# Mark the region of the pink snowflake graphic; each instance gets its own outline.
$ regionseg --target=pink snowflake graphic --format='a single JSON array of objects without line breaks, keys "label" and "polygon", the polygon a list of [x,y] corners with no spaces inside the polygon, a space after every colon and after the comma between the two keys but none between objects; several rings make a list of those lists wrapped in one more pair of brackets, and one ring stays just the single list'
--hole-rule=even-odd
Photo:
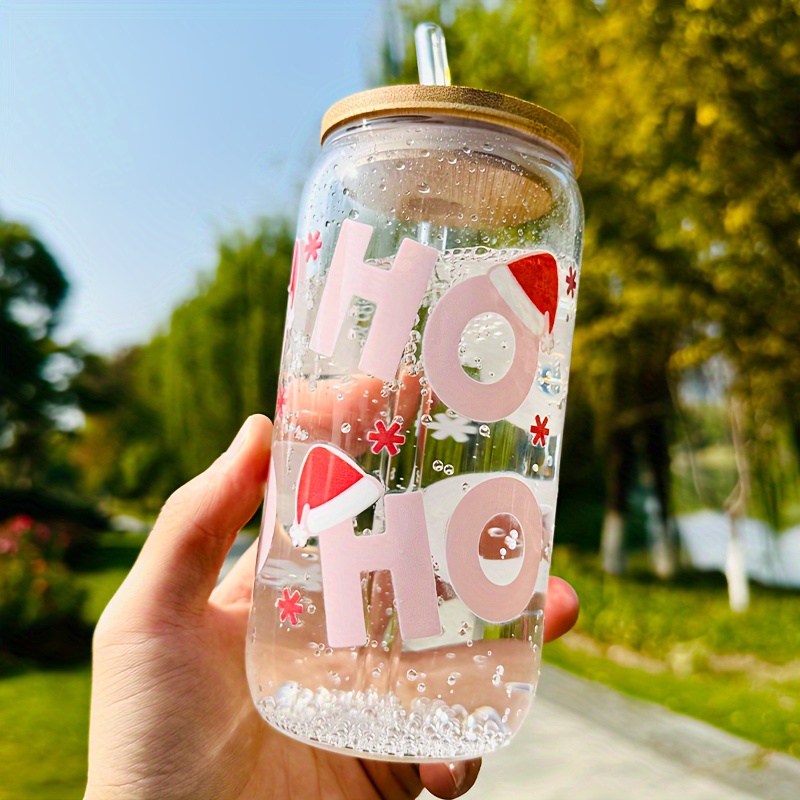
[{"label": "pink snowflake graphic", "polygon": [[395,457],[399,452],[399,445],[403,445],[406,439],[405,435],[398,433],[402,425],[398,422],[394,422],[387,428],[385,424],[382,420],[378,420],[375,425],[375,429],[367,433],[367,437],[368,441],[373,442],[371,450],[374,454],[379,454],[384,447],[390,455]]},{"label": "pink snowflake graphic", "polygon": [[304,246],[305,256],[305,262],[308,263],[312,258],[315,262],[318,257],[318,251],[321,249],[322,245],[320,238],[320,232],[316,231],[313,235],[309,233],[307,242]]},{"label": "pink snowflake graphic", "polygon": [[548,422],[548,417],[546,417],[542,420],[539,415],[536,415],[535,420],[535,424],[530,427],[530,431],[533,435],[532,440],[532,444],[535,445],[539,442],[543,447],[546,443],[546,438],[550,432],[547,426]]},{"label": "pink snowflake graphic", "polygon": [[278,599],[277,603],[277,607],[281,609],[280,614],[280,621],[283,622],[288,620],[293,627],[299,623],[298,615],[303,612],[303,607],[300,602],[301,596],[299,591],[295,590],[290,594],[289,589],[283,587],[283,597]]},{"label": "pink snowflake graphic", "polygon": [[567,288],[567,294],[572,297],[574,297],[576,292],[577,286],[577,273],[575,269],[571,266],[569,270],[568,274],[566,278]]}]

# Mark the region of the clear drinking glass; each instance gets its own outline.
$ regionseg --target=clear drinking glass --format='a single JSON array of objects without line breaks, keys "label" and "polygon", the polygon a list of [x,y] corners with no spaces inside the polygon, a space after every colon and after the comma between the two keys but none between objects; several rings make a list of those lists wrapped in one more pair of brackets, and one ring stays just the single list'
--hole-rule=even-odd
[{"label": "clear drinking glass", "polygon": [[325,115],[322,152],[303,195],[289,296],[270,479],[261,536],[247,651],[247,669],[255,704],[268,723],[293,737],[324,748],[365,757],[415,761],[476,757],[506,744],[520,727],[534,694],[538,677],[584,219],[576,179],[581,157],[580,139],[568,124],[543,109],[510,97],[458,87],[406,86],[379,89],[344,99]]}]

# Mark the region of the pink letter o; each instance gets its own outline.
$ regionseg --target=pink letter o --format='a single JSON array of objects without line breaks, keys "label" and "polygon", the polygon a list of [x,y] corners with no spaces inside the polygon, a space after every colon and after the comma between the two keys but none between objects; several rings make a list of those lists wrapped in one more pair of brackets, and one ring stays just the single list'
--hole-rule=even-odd
[{"label": "pink letter o", "polygon": [[[457,595],[477,617],[492,623],[503,623],[518,618],[527,607],[533,594],[540,564],[542,540],[542,517],[540,508],[531,488],[521,479],[508,476],[499,476],[487,480],[471,488],[457,506],[448,523],[446,537],[446,558],[452,586]],[[489,580],[481,566],[479,558],[479,542],[484,525],[498,513],[510,513],[520,522],[523,541],[523,562],[517,577],[507,585],[498,585]]]}]

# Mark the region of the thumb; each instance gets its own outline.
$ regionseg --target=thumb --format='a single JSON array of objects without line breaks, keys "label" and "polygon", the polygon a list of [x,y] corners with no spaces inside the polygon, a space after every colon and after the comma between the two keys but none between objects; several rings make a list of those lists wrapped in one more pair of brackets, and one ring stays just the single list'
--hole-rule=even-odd
[{"label": "thumb", "polygon": [[255,415],[248,418],[226,452],[205,471],[177,490],[166,502],[126,582],[125,593],[127,601],[148,612],[166,609],[173,620],[175,613],[201,613],[206,607],[226,555],[237,533],[252,518],[262,501],[269,465],[272,425],[265,416]]}]

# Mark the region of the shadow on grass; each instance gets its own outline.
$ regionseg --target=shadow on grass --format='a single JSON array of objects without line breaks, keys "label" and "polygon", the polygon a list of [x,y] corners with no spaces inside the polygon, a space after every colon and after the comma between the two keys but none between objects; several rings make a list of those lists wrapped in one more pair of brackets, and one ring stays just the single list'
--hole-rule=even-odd
[{"label": "shadow on grass", "polygon": [[99,546],[82,554],[81,558],[71,565],[72,570],[78,573],[87,573],[96,572],[108,569],[122,569],[129,570],[135,561],[146,538],[144,535],[126,533],[122,534],[109,533],[102,536]]},{"label": "shadow on grass", "polygon": [[90,661],[93,626],[82,619],[67,619],[65,620],[44,622],[27,628],[23,631],[6,636],[0,643],[0,678],[16,675],[34,670],[67,668]]}]

